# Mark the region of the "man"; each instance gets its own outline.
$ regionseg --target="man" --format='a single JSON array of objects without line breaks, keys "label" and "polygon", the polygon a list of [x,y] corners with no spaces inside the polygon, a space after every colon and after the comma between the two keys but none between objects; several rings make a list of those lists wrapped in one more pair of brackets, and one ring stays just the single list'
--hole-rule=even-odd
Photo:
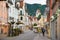
[{"label": "man", "polygon": [[45,36],[45,31],[44,27],[41,28],[42,31],[42,35]]}]

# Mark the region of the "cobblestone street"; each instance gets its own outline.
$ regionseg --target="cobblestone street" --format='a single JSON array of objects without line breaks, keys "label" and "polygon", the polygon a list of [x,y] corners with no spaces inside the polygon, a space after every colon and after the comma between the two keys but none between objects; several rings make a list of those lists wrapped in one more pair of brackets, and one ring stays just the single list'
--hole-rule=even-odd
[{"label": "cobblestone street", "polygon": [[28,31],[23,34],[18,35],[20,36],[12,37],[5,37],[1,39],[0,40],[51,40],[49,39],[45,36],[43,38],[42,34],[35,33],[32,31]]}]

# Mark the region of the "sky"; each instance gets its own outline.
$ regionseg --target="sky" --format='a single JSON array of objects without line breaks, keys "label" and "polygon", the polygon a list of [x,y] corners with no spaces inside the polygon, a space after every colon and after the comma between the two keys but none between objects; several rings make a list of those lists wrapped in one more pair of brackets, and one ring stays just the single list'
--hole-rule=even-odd
[{"label": "sky", "polygon": [[46,4],[46,0],[24,0],[25,3],[34,4],[35,3],[45,5]]}]

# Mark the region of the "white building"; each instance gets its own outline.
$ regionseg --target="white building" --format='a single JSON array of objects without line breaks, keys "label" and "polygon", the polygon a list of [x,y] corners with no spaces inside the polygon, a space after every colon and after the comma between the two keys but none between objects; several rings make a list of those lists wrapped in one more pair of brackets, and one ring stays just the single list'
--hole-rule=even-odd
[{"label": "white building", "polygon": [[19,24],[17,28],[19,28],[23,27],[21,28],[25,30],[25,26],[28,25],[29,25],[29,20],[28,13],[25,12],[25,5],[24,0],[8,0],[8,7],[9,5],[8,12],[9,15],[8,18],[9,16],[8,20],[10,20],[10,17],[13,17],[15,22],[14,27],[15,29],[17,25],[16,26],[16,22],[20,21],[21,22],[24,24]]},{"label": "white building", "polygon": [[8,10],[8,20],[9,18],[10,17],[14,17],[14,21],[17,21],[18,15],[19,14],[17,8],[15,6],[15,0],[8,0],[7,2],[9,7]]}]

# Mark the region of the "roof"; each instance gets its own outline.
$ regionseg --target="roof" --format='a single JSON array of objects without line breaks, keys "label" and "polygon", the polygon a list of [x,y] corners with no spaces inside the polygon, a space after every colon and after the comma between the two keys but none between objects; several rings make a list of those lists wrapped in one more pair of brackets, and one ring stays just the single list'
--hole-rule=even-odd
[{"label": "roof", "polygon": [[29,18],[32,22],[33,20],[31,16],[30,15]]},{"label": "roof", "polygon": [[35,20],[37,20],[37,18],[35,17],[32,18]]}]

